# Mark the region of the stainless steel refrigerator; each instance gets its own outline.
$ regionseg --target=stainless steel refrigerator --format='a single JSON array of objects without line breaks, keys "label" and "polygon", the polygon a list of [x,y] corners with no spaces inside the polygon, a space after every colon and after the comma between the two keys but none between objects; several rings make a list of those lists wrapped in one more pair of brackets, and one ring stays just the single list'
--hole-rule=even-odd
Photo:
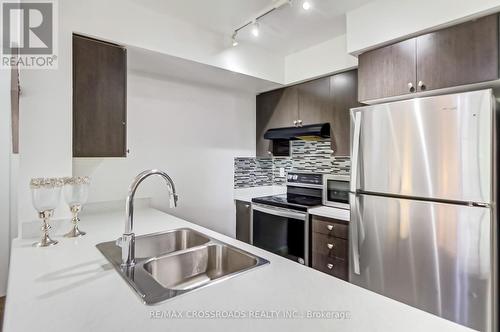
[{"label": "stainless steel refrigerator", "polygon": [[496,102],[491,89],[464,93],[417,99],[351,109],[351,153],[352,161],[350,205],[351,213],[350,244],[350,282],[365,288],[458,323],[482,331],[497,331],[497,270],[496,155]]}]

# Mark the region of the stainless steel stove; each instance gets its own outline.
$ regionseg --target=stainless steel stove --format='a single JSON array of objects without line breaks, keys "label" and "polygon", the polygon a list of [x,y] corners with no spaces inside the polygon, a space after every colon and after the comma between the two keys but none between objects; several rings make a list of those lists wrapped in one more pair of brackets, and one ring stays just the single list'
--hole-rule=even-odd
[{"label": "stainless steel stove", "polygon": [[301,211],[306,211],[310,207],[320,205],[322,204],[322,192],[323,174],[311,173],[289,173],[287,177],[287,194],[260,197],[252,199],[252,202]]},{"label": "stainless steel stove", "polygon": [[315,173],[300,173],[294,172],[287,175],[287,193],[282,195],[265,196],[252,199],[251,244],[305,265],[309,265],[309,217],[307,211],[309,207],[321,205],[322,201],[323,175]]}]

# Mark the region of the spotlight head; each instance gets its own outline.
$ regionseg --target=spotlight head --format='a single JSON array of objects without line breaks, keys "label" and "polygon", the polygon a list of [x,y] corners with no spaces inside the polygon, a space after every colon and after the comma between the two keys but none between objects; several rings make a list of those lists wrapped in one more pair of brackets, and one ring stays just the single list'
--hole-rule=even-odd
[{"label": "spotlight head", "polygon": [[238,45],[237,35],[237,31],[235,31],[232,36],[231,41],[232,39],[232,46],[235,47]]},{"label": "spotlight head", "polygon": [[258,37],[260,33],[260,27],[258,23],[256,22],[255,22],[252,27],[251,32],[254,37]]}]

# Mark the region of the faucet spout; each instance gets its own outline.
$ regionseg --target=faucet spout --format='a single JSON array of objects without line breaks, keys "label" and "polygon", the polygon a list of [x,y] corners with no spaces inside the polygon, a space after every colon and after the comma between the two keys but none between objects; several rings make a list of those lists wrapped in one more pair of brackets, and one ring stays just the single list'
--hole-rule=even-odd
[{"label": "faucet spout", "polygon": [[127,218],[125,222],[125,230],[120,242],[122,249],[122,267],[127,268],[133,267],[135,264],[135,235],[133,231],[134,198],[138,187],[144,180],[150,176],[155,175],[161,176],[165,180],[170,192],[170,199],[173,206],[176,207],[178,198],[174,183],[168,174],[160,170],[153,169],[144,171],[137,175],[130,186],[126,201],[126,212]]}]

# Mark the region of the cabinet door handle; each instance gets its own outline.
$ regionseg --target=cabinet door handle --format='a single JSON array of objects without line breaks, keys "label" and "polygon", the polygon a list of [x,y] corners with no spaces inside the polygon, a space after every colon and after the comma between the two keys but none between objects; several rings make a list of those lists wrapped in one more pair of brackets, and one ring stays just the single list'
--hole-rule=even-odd
[{"label": "cabinet door handle", "polygon": [[293,125],[294,123],[295,128],[298,124],[298,120],[294,120]]},{"label": "cabinet door handle", "polygon": [[332,231],[334,229],[334,225],[327,225],[327,229],[330,231]]},{"label": "cabinet door handle", "polygon": [[302,120],[298,120],[298,124],[301,128],[302,124]]},{"label": "cabinet door handle", "polygon": [[330,248],[330,250],[334,248],[335,244],[334,246],[334,243],[328,243],[327,246],[329,250]]},{"label": "cabinet door handle", "polygon": [[244,206],[246,209],[250,208],[250,205],[249,204],[245,204]]},{"label": "cabinet door handle", "polygon": [[327,264],[327,268],[331,270],[333,269],[333,264],[329,263],[331,264]]},{"label": "cabinet door handle", "polygon": [[414,83],[409,82],[408,84],[409,92],[415,92],[415,88],[413,84]]},{"label": "cabinet door handle", "polygon": [[418,84],[418,86],[422,92],[423,91],[426,90],[426,87],[423,81],[419,81]]}]

